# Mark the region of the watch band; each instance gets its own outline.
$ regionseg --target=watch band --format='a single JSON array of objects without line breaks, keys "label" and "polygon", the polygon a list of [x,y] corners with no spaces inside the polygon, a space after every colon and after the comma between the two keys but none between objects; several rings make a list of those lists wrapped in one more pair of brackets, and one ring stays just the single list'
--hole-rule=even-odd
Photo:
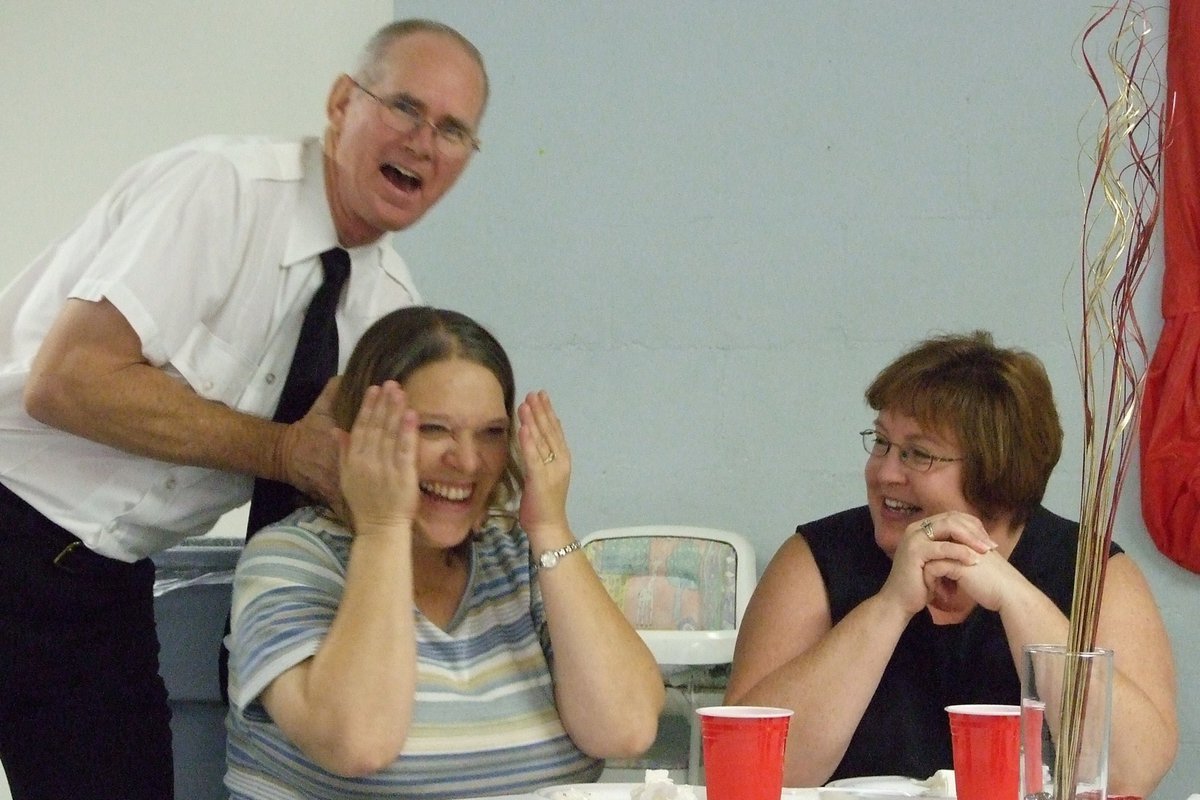
[{"label": "watch band", "polygon": [[554,550],[545,551],[536,558],[534,565],[535,570],[552,569],[564,556],[582,549],[582,543],[577,540],[565,546]]}]

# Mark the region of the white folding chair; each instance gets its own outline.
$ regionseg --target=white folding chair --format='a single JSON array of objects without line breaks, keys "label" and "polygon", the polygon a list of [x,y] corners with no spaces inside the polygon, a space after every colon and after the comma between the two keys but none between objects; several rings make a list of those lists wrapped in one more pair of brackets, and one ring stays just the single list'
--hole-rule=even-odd
[{"label": "white folding chair", "polygon": [[[685,776],[689,785],[698,784],[701,750],[699,721],[695,713],[697,695],[707,689],[718,704],[724,683],[712,683],[713,668],[730,665],[743,614],[757,579],[754,549],[746,538],[733,532],[709,528],[677,525],[652,525],[599,530],[583,538],[584,551],[608,591],[647,644],[663,672],[668,691],[667,713],[683,712],[689,735]],[[633,763],[632,767],[665,768],[644,759]]]}]

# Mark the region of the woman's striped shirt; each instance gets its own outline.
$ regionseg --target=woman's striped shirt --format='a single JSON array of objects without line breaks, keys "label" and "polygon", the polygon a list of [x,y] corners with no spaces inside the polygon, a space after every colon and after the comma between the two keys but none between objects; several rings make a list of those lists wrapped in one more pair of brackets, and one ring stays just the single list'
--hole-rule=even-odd
[{"label": "woman's striped shirt", "polygon": [[564,731],[555,706],[549,663],[552,656],[540,594],[532,589],[528,540],[523,531],[488,528],[471,540],[469,581],[460,606],[446,631],[432,624],[415,608],[418,661],[416,700],[410,731],[402,753],[388,768],[363,779],[344,778],[323,770],[303,754],[270,719],[257,697],[273,679],[315,653],[333,621],[343,591],[352,538],[342,526],[311,509],[304,509],[255,536],[247,545],[235,575],[232,619],[226,784],[235,800],[293,800],[315,798],[449,798],[526,792],[543,785],[595,781],[603,764],[581,752]]}]

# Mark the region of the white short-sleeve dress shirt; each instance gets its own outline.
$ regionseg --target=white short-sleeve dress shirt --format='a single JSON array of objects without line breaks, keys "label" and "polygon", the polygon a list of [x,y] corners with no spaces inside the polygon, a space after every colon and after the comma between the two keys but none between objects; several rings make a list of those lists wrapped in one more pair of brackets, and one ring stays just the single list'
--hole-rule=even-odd
[{"label": "white short-sleeve dress shirt", "polygon": [[[250,499],[251,476],[166,463],[121,451],[39,423],[25,413],[21,394],[38,347],[68,298],[111,301],[138,333],[146,359],[202,396],[264,418],[272,415],[291,361],[304,311],[322,279],[319,254],[338,243],[324,187],[322,143],[316,139],[283,142],[263,138],[203,137],[154,156],[128,170],[70,234],[46,250],[0,294],[0,482],[102,555],[132,562],[208,530],[222,514]],[[421,302],[405,263],[384,240],[351,250],[351,274],[337,311],[341,368],[364,329],[388,311]]]}]

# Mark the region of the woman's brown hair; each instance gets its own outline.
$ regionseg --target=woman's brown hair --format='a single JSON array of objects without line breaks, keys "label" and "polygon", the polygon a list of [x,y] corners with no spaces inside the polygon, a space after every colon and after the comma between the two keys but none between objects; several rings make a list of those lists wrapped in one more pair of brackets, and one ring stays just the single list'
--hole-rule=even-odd
[{"label": "woman's brown hair", "polygon": [[963,496],[988,519],[1009,513],[1016,524],[1023,523],[1042,498],[1051,473],[1061,454],[1063,433],[1056,410],[1050,381],[1040,360],[1026,350],[998,348],[987,331],[979,330],[966,334],[943,335],[920,342],[881,371],[865,392],[867,403],[876,411],[888,410],[910,416],[928,430],[953,433],[963,451]]}]

